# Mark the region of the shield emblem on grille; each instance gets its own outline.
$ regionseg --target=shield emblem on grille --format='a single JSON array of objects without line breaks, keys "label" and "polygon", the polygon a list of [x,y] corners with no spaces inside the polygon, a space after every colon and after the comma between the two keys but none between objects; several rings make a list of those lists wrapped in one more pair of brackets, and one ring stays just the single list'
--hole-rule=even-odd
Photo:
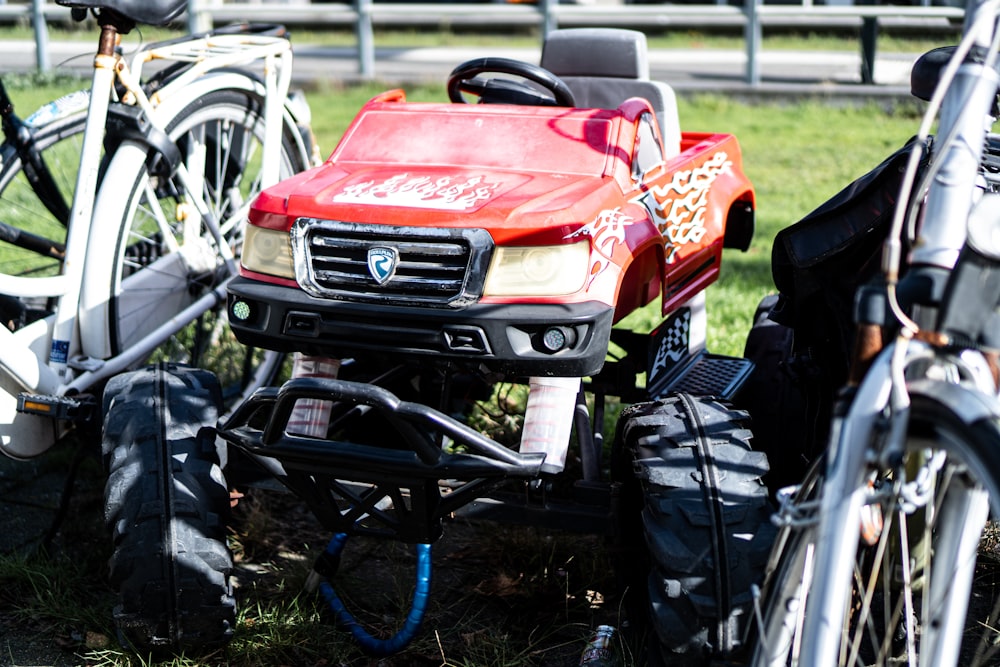
[{"label": "shield emblem on grille", "polygon": [[369,272],[379,285],[385,284],[394,274],[398,264],[398,252],[395,248],[378,246],[370,248],[367,253],[367,264]]}]

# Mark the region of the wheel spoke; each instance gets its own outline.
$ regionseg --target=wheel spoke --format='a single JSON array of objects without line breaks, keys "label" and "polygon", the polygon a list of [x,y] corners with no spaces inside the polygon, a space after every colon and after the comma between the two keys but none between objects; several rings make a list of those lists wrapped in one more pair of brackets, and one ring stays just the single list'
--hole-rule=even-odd
[{"label": "wheel spoke", "polygon": [[[923,394],[916,399],[928,415],[913,409],[921,418],[913,430],[932,423],[936,439],[921,437],[907,440],[907,453],[900,468],[878,472],[871,478],[883,480],[870,488],[865,523],[861,528],[868,536],[873,525],[880,526],[877,541],[860,540],[847,601],[841,652],[835,663],[841,667],[933,664],[987,665],[1000,653],[994,621],[1000,611],[1000,602],[993,604],[987,616],[977,607],[975,594],[970,597],[976,548],[986,520],[986,490],[1000,491],[1000,481],[983,476],[989,465],[977,460],[981,452],[994,452],[1000,441],[1000,427],[974,430],[958,419],[949,420],[934,412]],[[790,627],[792,612],[789,605],[800,598],[797,590],[809,576],[800,550],[811,548],[812,525],[804,524],[800,539],[790,538],[780,545],[784,554],[765,586],[763,634],[770,644],[758,650],[754,665],[798,665],[801,624],[788,642],[777,642],[782,627]],[[987,561],[980,576],[997,577],[997,565]],[[806,507],[814,498],[804,495],[793,497],[798,507]],[[800,509],[783,509],[780,516],[800,516]],[[884,518],[884,523],[871,521],[875,513]],[[843,530],[859,530],[858,525]],[[801,656],[808,661],[816,656]]]},{"label": "wheel spoke", "polygon": [[[65,210],[71,200],[76,181],[85,119],[82,113],[76,116],[69,116],[33,130],[34,147],[39,150],[57,192],[51,207],[45,205],[33,190],[17,152],[11,149],[0,156],[0,220],[10,228],[6,231],[11,239],[19,233],[30,234],[32,238],[20,244],[16,242],[0,242],[0,273],[18,276],[52,276],[61,273],[61,252],[66,240],[65,221],[51,212]],[[44,313],[29,314],[24,321],[2,323],[16,326],[25,324]]]}]

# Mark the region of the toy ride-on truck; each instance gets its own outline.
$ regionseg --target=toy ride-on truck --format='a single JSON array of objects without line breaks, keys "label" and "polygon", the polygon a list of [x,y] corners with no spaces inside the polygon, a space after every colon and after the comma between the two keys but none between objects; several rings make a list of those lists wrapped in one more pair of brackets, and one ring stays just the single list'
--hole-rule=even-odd
[{"label": "toy ride-on truck", "polygon": [[[232,632],[233,608],[224,528],[231,488],[276,479],[302,499],[334,538],[316,571],[328,577],[346,536],[371,534],[420,546],[415,606],[399,635],[378,640],[353,624],[359,639],[373,654],[398,651],[418,629],[431,569],[430,549],[448,517],[466,515],[592,531],[617,539],[636,606],[651,625],[649,659],[697,663],[737,653],[750,620],[751,588],[763,568],[771,542],[764,455],[751,450],[747,415],[730,405],[753,365],[705,351],[705,289],[718,278],[724,247],[746,249],[753,231],[754,191],[741,169],[740,146],[731,134],[680,133],[674,97],[667,85],[650,81],[643,34],[614,28],[553,31],[543,47],[542,67],[500,58],[477,59],[455,68],[448,82],[449,103],[409,103],[401,91],[385,92],[364,105],[325,164],[266,189],[250,209],[240,275],[228,288],[232,330],[246,344],[294,353],[302,371],[280,386],[261,390],[216,428],[217,387],[205,371],[161,366],[118,377],[107,390],[104,444],[112,465],[107,514],[117,541],[112,576],[122,590],[117,624],[134,645],[189,648],[225,642]],[[512,403],[513,386],[524,390],[523,425],[511,434],[481,408]],[[614,326],[633,311],[655,303],[663,322],[650,334]],[[321,588],[339,616],[347,615],[328,581]],[[627,406],[604,437],[612,406]]]}]

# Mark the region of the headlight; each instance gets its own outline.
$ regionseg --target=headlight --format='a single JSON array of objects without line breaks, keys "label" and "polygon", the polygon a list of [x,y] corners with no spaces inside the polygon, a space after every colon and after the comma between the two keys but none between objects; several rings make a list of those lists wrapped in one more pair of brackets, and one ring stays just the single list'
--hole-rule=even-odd
[{"label": "headlight", "polygon": [[532,247],[512,247],[498,246],[495,250],[487,275],[483,296],[550,296],[570,294],[578,291],[584,286],[589,268],[590,246],[589,239],[570,245]]},{"label": "headlight", "polygon": [[244,267],[255,272],[286,278],[295,279],[295,274],[289,233],[247,225],[245,231],[243,250],[241,261]]}]

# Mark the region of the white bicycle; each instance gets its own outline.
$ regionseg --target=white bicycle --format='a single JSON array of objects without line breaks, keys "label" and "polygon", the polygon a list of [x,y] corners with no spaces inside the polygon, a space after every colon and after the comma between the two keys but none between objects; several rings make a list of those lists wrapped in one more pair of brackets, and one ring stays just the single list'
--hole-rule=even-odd
[{"label": "white bicycle", "polygon": [[42,454],[75,426],[88,420],[105,381],[117,373],[160,359],[209,368],[222,376],[228,403],[234,405],[273,377],[282,359],[275,353],[245,349],[229,336],[225,314],[226,283],[235,273],[248,205],[261,190],[314,164],[317,153],[309,132],[309,106],[290,93],[291,45],[280,29],[232,28],[144,46],[126,63],[119,42],[138,23],[164,25],[187,7],[185,0],[59,0],[81,17],[93,13],[101,32],[90,89],[65,96],[19,122],[3,90],[5,142],[0,147],[0,269],[0,331],[0,452],[19,459]]},{"label": "white bicycle", "polygon": [[[991,579],[998,571],[979,555],[989,516],[1000,517],[1000,411],[997,352],[1000,347],[1000,186],[996,160],[1000,139],[989,131],[997,115],[1000,1],[969,0],[962,41],[957,47],[929,52],[915,66],[914,87],[928,92],[930,106],[910,152],[883,250],[880,282],[860,289],[856,303],[857,336],[853,349],[854,372],[835,404],[827,451],[803,484],[783,492],[778,521],[782,528],[759,605],[754,665],[828,667],[835,665],[996,665],[1000,659],[999,605]],[[930,130],[937,119],[937,137],[930,142]]]}]

